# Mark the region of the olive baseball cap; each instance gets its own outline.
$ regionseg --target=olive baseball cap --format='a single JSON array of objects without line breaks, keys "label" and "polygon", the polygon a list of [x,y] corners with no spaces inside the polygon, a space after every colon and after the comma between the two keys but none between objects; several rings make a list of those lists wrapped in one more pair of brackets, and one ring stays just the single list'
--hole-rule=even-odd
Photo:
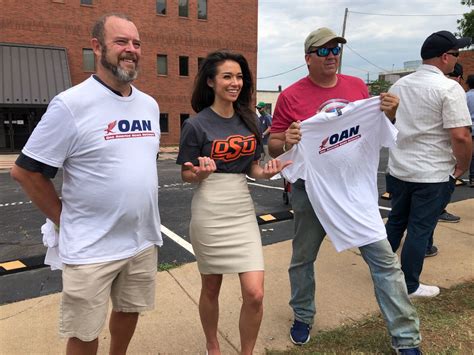
[{"label": "olive baseball cap", "polygon": [[337,40],[338,43],[343,43],[343,44],[347,42],[345,38],[336,35],[333,31],[326,27],[322,27],[311,32],[307,37],[304,43],[305,53],[307,53],[311,47],[319,47],[327,43],[332,40]]}]

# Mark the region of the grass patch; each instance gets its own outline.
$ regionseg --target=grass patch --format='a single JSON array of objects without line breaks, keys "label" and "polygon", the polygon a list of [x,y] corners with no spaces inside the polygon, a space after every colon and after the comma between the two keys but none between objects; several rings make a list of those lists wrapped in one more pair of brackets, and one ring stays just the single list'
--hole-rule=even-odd
[{"label": "grass patch", "polygon": [[159,263],[157,268],[158,272],[167,271],[175,268],[180,266],[181,264],[173,262],[169,263]]},{"label": "grass patch", "polygon": [[[422,338],[421,348],[424,354],[474,354],[474,337],[473,333],[474,315],[474,282],[470,282],[448,289],[443,289],[440,295],[432,299],[416,300],[415,304],[420,318],[420,327]],[[314,335],[309,343],[302,347],[294,347],[288,351],[280,352],[269,350],[266,354],[393,354],[390,344],[390,338],[386,330],[385,323],[382,317],[379,315],[370,317],[364,320],[332,330],[320,332]]]}]

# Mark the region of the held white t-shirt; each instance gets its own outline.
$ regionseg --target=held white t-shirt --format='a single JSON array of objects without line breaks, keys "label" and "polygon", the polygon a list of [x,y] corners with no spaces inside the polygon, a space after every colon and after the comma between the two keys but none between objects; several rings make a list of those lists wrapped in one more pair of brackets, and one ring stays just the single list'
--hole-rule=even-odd
[{"label": "held white t-shirt", "polygon": [[47,110],[22,151],[26,155],[38,161],[56,167],[63,167],[62,210],[60,221],[59,254],[62,262],[66,264],[85,264],[124,259],[132,256],[154,244],[162,245],[158,204],[158,180],[156,162],[160,138],[159,109],[155,100],[133,87],[130,97],[121,97],[115,94],[91,77],[80,84],[56,96],[51,102]]},{"label": "held white t-shirt", "polygon": [[334,113],[320,113],[301,123],[302,140],[289,151],[279,157],[282,161],[292,160],[293,164],[284,169],[281,174],[292,183],[300,178],[304,180],[307,193],[315,212],[333,244],[338,252],[353,247],[363,246],[386,238],[385,228],[378,207],[377,173],[379,161],[380,148],[395,146],[397,131],[380,109],[380,97],[374,97],[351,103]]}]

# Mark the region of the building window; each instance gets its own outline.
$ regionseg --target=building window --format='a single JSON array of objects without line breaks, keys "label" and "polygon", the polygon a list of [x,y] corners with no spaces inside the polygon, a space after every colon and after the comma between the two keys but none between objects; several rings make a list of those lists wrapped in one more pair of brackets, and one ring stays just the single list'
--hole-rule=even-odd
[{"label": "building window", "polygon": [[164,15],[166,15],[167,6],[166,1],[167,0],[157,0],[156,3],[156,10],[157,14]]},{"label": "building window", "polygon": [[200,69],[205,58],[201,57],[198,57],[198,70]]},{"label": "building window", "polygon": [[168,74],[168,70],[167,55],[163,55],[159,54],[157,56],[157,74],[160,75],[166,75]]},{"label": "building window", "polygon": [[160,113],[160,130],[162,133],[166,133],[169,132],[169,126],[168,113]]},{"label": "building window", "polygon": [[93,0],[80,0],[80,4],[83,5],[93,5]]},{"label": "building window", "polygon": [[95,70],[95,58],[94,53],[92,49],[84,49],[82,50],[83,62],[83,71],[88,72],[94,72]]},{"label": "building window", "polygon": [[207,0],[198,0],[198,19],[207,20]]},{"label": "building window", "polygon": [[189,76],[189,57],[184,56],[180,56],[179,59],[179,75],[182,76]]},{"label": "building window", "polygon": [[179,0],[179,16],[182,17],[188,17],[189,15],[189,0]]},{"label": "building window", "polygon": [[189,114],[185,113],[181,113],[180,116],[180,127],[182,127],[184,123],[190,116]]}]

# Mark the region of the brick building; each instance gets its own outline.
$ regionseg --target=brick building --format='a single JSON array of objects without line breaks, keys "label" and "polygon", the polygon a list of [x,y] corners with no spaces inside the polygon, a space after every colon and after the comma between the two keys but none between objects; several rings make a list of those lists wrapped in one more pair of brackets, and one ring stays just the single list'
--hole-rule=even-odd
[{"label": "brick building", "polygon": [[254,0],[227,1],[223,0],[157,0],[153,1],[95,0],[3,0],[0,18],[0,150],[16,150],[20,149],[45,110],[48,103],[57,93],[84,80],[94,72],[94,61],[90,43],[90,30],[95,20],[103,14],[110,11],[123,12],[130,16],[137,26],[143,43],[139,77],[134,84],[141,90],[153,96],[159,103],[161,112],[162,145],[178,144],[181,123],[193,113],[190,102],[193,81],[198,69],[198,63],[209,51],[225,48],[240,52],[246,56],[253,73],[256,73],[257,49],[257,26],[258,2]]},{"label": "brick building", "polygon": [[473,48],[468,50],[460,51],[460,55],[458,61],[463,67],[463,74],[464,82],[462,82],[464,88],[467,92],[468,88],[465,82],[466,78],[467,80],[468,75],[470,75],[474,74],[474,52]]}]

